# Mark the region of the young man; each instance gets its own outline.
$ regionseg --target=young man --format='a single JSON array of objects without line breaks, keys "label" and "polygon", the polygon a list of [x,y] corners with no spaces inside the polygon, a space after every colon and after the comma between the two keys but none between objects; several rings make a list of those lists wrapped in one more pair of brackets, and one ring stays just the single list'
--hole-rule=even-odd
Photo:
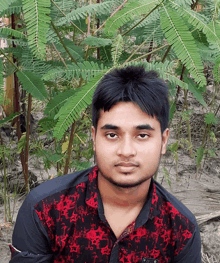
[{"label": "young man", "polygon": [[187,208],[156,182],[152,178],[158,168],[161,156],[165,153],[169,132],[168,125],[169,113],[168,92],[166,84],[158,78],[155,72],[146,72],[142,67],[128,67],[124,69],[117,69],[106,75],[99,84],[94,94],[92,106],[92,116],[93,122],[92,133],[97,166],[84,171],[62,176],[46,182],[36,188],[28,195],[21,208],[18,215],[13,235],[13,240],[11,248],[12,256],[10,263],[19,262],[25,263],[44,262],[80,263],[117,262],[136,263],[140,262],[157,263],[197,263],[201,263],[199,230],[195,218]]}]

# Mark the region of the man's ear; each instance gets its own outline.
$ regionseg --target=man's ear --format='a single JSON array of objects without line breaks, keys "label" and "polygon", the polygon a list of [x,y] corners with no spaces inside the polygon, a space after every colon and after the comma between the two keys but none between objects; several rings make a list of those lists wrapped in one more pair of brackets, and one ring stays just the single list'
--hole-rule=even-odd
[{"label": "man's ear", "polygon": [[94,126],[92,126],[91,129],[93,141],[93,149],[95,152],[95,143],[96,131]]},{"label": "man's ear", "polygon": [[169,128],[165,129],[162,135],[162,143],[161,154],[165,154],[166,153],[166,149],[169,136],[169,129],[167,129]]}]

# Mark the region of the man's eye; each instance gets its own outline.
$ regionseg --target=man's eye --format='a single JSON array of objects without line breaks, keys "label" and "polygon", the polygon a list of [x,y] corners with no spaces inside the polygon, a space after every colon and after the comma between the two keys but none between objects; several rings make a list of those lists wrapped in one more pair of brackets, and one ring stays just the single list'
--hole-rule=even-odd
[{"label": "man's eye", "polygon": [[106,137],[110,139],[114,139],[117,138],[117,134],[113,133],[110,133],[106,134]]},{"label": "man's eye", "polygon": [[142,139],[144,139],[148,138],[148,134],[139,134],[138,137]]}]

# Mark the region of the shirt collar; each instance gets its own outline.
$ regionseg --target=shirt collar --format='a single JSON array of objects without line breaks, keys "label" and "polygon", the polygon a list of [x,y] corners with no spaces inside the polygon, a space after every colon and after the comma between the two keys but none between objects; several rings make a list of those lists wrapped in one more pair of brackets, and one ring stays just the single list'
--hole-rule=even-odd
[{"label": "shirt collar", "polygon": [[[151,179],[151,183],[150,185],[147,199],[141,211],[136,220],[135,227],[136,228],[140,227],[141,226],[146,223],[148,219],[152,219],[158,215],[160,213],[158,201],[158,196],[156,192],[156,188],[155,184],[154,179]],[[102,203],[98,188],[98,179],[97,181],[98,175],[98,169],[96,165],[89,174],[88,179],[88,184],[86,196],[86,204],[91,207],[95,209],[98,209],[98,203],[101,203]],[[104,210],[103,213],[104,215]]]}]

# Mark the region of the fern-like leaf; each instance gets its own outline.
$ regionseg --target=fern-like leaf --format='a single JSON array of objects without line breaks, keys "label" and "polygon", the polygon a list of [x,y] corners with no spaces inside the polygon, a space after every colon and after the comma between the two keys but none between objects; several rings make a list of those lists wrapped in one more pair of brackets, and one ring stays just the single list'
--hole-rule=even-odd
[{"label": "fern-like leaf", "polygon": [[178,14],[172,9],[168,6],[162,4],[163,8],[162,8],[160,13],[161,17],[161,26],[164,32],[168,42],[172,45],[175,52],[177,56],[182,62],[190,72],[194,79],[202,86],[206,85],[206,80],[203,73],[203,67],[201,59],[194,39],[192,35],[187,26]]},{"label": "fern-like leaf", "polygon": [[116,66],[121,55],[123,50],[123,43],[124,45],[123,37],[119,34],[116,38],[114,43],[112,45],[112,58],[114,66]]},{"label": "fern-like leaf", "polygon": [[[0,7],[0,16],[2,17],[6,15],[9,16],[13,14],[20,14],[22,11],[22,0],[16,0],[14,1],[9,1],[9,3],[8,7],[4,9],[1,9]],[[4,1],[7,2],[8,2],[8,1]]]},{"label": "fern-like leaf", "polygon": [[28,36],[28,41],[29,45],[32,50],[33,54],[37,57],[41,58],[44,57],[47,38],[47,33],[49,26],[50,20],[50,16],[47,15],[50,13],[50,0],[22,0],[23,2],[23,8],[24,16],[27,28]]},{"label": "fern-like leaf", "polygon": [[16,74],[19,80],[22,84],[23,89],[27,91],[29,93],[34,97],[40,100],[43,100],[47,98],[47,92],[43,82],[40,77],[33,73],[28,71],[17,72]]},{"label": "fern-like leaf", "polygon": [[0,59],[0,106],[3,102],[3,94],[4,90],[3,85],[4,87],[3,83],[4,85],[3,70],[3,62],[1,57]]},{"label": "fern-like leaf", "polygon": [[61,139],[64,133],[74,120],[77,120],[80,115],[82,111],[82,109],[84,109],[89,105],[91,104],[94,91],[95,88],[103,76],[103,74],[98,74],[100,75],[95,76],[90,82],[81,88],[76,92],[75,96],[72,96],[67,102],[60,110],[57,116],[59,118],[58,122],[55,127],[54,132],[54,136],[59,139]]},{"label": "fern-like leaf", "polygon": [[70,13],[65,16],[67,17],[64,17],[58,20],[56,23],[57,26],[61,26],[71,22],[72,21],[76,20],[85,19],[88,15],[92,15],[95,13],[97,17],[101,15],[109,15],[115,3],[114,2],[116,1],[108,1],[101,3],[97,4],[93,4],[81,7],[74,10]]},{"label": "fern-like leaf", "polygon": [[213,72],[214,74],[214,78],[217,83],[220,83],[220,55],[219,58],[216,60]]},{"label": "fern-like leaf", "polygon": [[81,43],[86,44],[90,46],[100,47],[103,46],[103,47],[106,46],[113,44],[112,43],[111,39],[98,38],[98,37],[89,36]]},{"label": "fern-like leaf", "polygon": [[[76,60],[78,62],[82,62],[83,60],[84,51],[83,51],[81,47],[77,46],[74,45],[74,42],[66,38],[64,38],[63,41],[65,45],[69,51]],[[55,44],[55,45],[58,51],[63,52],[65,54],[67,54],[66,51],[61,43],[59,43]],[[69,58],[69,55],[68,56]]]},{"label": "fern-like leaf", "polygon": [[202,89],[198,87],[199,86],[195,84],[192,79],[184,77],[184,81],[188,84],[188,90],[193,93],[193,94],[199,103],[200,102],[204,107],[207,107],[206,101],[205,103],[202,93],[203,95],[204,90],[202,90]]},{"label": "fern-like leaf", "polygon": [[146,14],[151,12],[156,6],[160,4],[160,0],[147,0],[139,1],[135,1],[129,2],[125,4],[124,8],[116,13],[115,15],[108,19],[105,25],[105,32],[109,35],[114,35],[117,29],[126,23],[131,21],[136,18],[141,16],[142,14]]},{"label": "fern-like leaf", "polygon": [[1,0],[0,3],[0,12],[1,14],[5,12],[13,2],[17,1],[15,0],[6,0],[8,1]]},{"label": "fern-like leaf", "polygon": [[76,78],[78,79],[82,77],[84,79],[89,80],[90,78],[95,76],[106,71],[107,68],[102,64],[100,65],[96,63],[87,61],[82,62],[84,63],[78,63],[76,66],[75,62],[68,66],[68,69],[63,68],[59,68],[53,69],[49,71],[43,76],[43,80],[47,81],[48,80],[53,80],[57,78],[64,78],[69,79]]},{"label": "fern-like leaf", "polygon": [[53,99],[49,101],[45,109],[44,114],[46,115],[50,115],[50,114],[58,111],[70,98],[71,97],[75,94],[76,91],[72,89],[73,90],[69,90],[62,92],[58,93]]},{"label": "fern-like leaf", "polygon": [[210,48],[214,49],[218,54],[220,51],[220,27],[218,23],[214,23],[213,19],[210,23],[210,20],[205,16],[197,12],[182,7],[177,3],[173,1],[170,1],[171,4],[174,9],[175,7],[176,12],[181,16],[187,19],[189,23],[195,27],[197,29],[202,31],[207,37],[207,39],[210,44]]},{"label": "fern-like leaf", "polygon": [[0,28],[0,36],[5,37],[3,36],[9,37],[7,36],[11,36],[22,39],[25,38],[24,34],[16,30],[9,28]]}]

